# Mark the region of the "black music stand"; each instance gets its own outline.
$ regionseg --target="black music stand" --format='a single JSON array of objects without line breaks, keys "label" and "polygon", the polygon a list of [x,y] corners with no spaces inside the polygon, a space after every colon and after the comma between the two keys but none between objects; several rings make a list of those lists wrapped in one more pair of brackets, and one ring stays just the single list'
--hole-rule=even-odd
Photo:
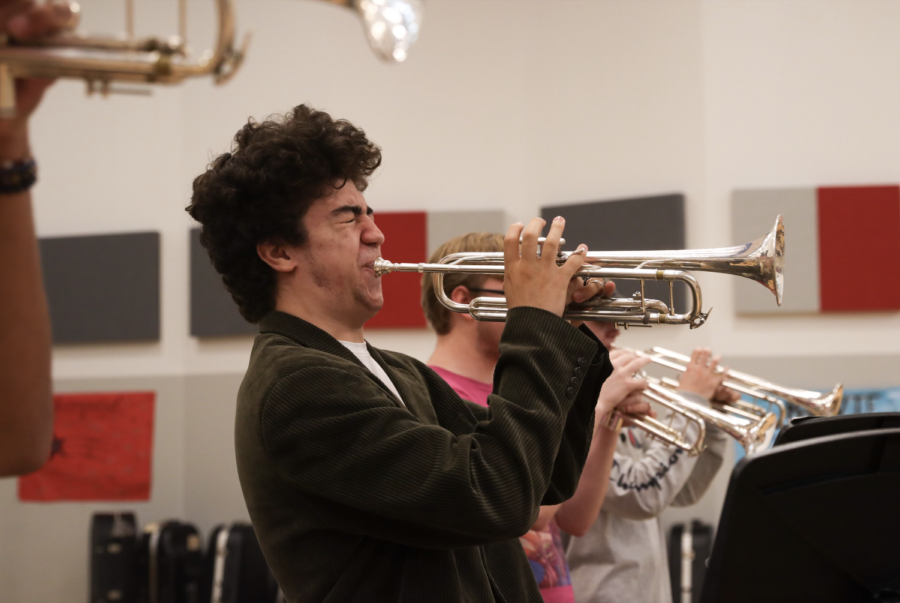
[{"label": "black music stand", "polygon": [[775,441],[774,446],[791,443],[808,439],[858,431],[888,428],[900,428],[900,413],[865,413],[863,414],[842,415],[831,417],[814,417],[810,416],[795,418],[780,431]]},{"label": "black music stand", "polygon": [[733,471],[699,603],[858,602],[900,602],[900,427],[840,434],[780,446],[742,460]]}]

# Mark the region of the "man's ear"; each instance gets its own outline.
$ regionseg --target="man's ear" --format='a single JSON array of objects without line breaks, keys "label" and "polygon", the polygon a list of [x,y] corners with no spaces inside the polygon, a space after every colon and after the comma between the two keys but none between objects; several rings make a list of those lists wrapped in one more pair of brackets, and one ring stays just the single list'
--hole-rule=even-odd
[{"label": "man's ear", "polygon": [[472,296],[468,288],[462,285],[459,285],[451,291],[449,297],[455,302],[464,304],[468,304],[471,300]]},{"label": "man's ear", "polygon": [[[454,302],[462,304],[469,304],[474,297],[466,286],[459,285],[450,292],[449,296]],[[451,320],[457,319],[455,320],[473,321],[475,320],[469,313],[463,313],[451,312]]]},{"label": "man's ear", "polygon": [[296,252],[293,253],[287,246],[270,242],[265,242],[257,245],[257,253],[260,258],[277,272],[281,272],[285,273],[293,271],[297,266],[297,261]]}]

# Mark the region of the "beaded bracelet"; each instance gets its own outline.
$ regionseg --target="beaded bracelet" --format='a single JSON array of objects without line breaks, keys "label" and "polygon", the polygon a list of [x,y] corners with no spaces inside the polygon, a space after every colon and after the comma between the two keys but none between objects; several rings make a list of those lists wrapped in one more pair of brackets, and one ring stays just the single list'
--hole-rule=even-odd
[{"label": "beaded bracelet", "polygon": [[24,160],[0,162],[0,195],[5,194],[14,194],[23,192],[31,188],[37,180],[37,165],[35,159],[26,159]]}]

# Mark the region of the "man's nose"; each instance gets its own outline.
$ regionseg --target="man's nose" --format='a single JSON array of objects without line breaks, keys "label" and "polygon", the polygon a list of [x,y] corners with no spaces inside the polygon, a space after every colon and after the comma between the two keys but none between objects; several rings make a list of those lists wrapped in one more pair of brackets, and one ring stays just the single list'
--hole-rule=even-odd
[{"label": "man's nose", "polygon": [[385,239],[384,235],[374,222],[371,218],[364,230],[362,239],[365,244],[379,246],[383,244]]}]

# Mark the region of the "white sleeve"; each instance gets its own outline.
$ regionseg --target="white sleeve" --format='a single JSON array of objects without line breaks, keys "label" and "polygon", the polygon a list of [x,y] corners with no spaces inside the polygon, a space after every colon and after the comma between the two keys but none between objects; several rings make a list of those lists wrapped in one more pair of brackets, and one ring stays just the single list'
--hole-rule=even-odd
[{"label": "white sleeve", "polygon": [[[692,458],[682,451],[651,438],[638,435],[636,439],[643,445],[638,459],[628,455],[628,435],[623,431],[624,440],[619,442],[614,458],[609,487],[601,510],[629,519],[642,520],[656,517],[675,501],[690,480],[699,460],[708,455],[708,451]],[[691,494],[699,493],[698,498],[705,491],[722,462],[724,443],[715,445],[718,451],[712,454],[713,462],[702,464],[702,476],[683,497],[689,500]],[[707,425],[706,440],[710,447],[721,438],[725,437],[717,428]],[[671,417],[673,428],[684,429],[688,422],[682,415]],[[692,425],[687,427],[687,438],[696,437],[696,427]],[[695,401],[707,404],[703,398],[680,391]],[[659,420],[669,423],[669,413],[660,414]],[[692,504],[692,500],[683,504]]]}]

